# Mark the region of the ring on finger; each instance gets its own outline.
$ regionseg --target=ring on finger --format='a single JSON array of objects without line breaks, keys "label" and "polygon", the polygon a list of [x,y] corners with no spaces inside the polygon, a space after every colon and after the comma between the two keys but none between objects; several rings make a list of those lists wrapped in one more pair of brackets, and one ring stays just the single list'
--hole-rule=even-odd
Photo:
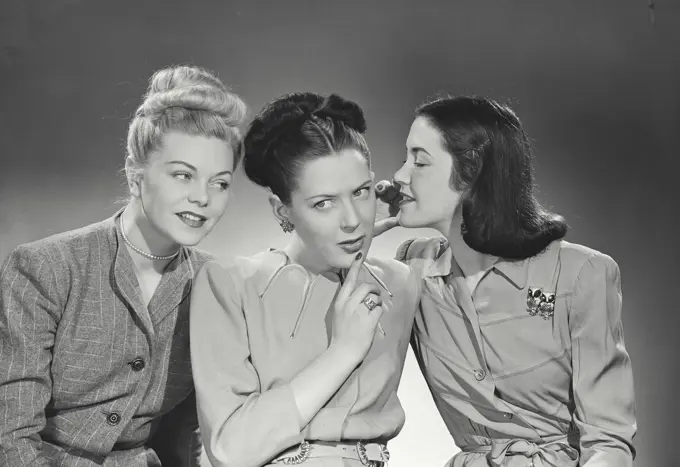
[{"label": "ring on finger", "polygon": [[364,298],[362,302],[365,305],[369,312],[373,310],[379,304],[369,295]]}]

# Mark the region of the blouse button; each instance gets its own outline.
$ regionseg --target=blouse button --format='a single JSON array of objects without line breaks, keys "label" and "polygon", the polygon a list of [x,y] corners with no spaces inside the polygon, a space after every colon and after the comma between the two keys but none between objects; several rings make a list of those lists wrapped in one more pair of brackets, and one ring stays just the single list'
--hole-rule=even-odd
[{"label": "blouse button", "polygon": [[485,378],[486,374],[485,370],[479,369],[474,372],[476,380],[481,381]]}]

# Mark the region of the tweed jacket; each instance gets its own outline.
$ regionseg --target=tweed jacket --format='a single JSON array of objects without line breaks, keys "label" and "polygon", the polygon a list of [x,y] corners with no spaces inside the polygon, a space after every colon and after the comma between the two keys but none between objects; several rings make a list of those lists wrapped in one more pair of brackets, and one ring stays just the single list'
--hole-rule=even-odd
[{"label": "tweed jacket", "polygon": [[0,272],[0,465],[5,466],[145,466],[193,466],[199,464],[201,446],[199,437],[189,353],[189,294],[194,274],[210,256],[197,250],[185,248],[168,266],[148,307],[143,303],[132,260],[122,241],[117,222],[120,211],[105,221],[17,247],[5,261]]}]

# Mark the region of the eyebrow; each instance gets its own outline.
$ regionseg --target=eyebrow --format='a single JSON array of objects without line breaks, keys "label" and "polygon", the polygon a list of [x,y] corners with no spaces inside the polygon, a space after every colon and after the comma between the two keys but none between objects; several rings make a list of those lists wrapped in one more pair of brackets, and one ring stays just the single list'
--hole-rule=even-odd
[{"label": "eyebrow", "polygon": [[[337,194],[319,194],[306,198],[306,200],[312,200],[316,198],[333,198],[337,196]],[[364,182],[353,190],[354,191],[364,188],[368,185],[370,185],[372,181],[370,179]]]},{"label": "eyebrow", "polygon": [[[197,168],[190,164],[186,162],[177,160],[173,160],[166,163],[167,165],[174,164],[178,164],[186,166],[186,167],[195,172],[198,172]],[[227,175],[226,174],[232,175],[232,171],[228,170],[217,173],[213,176]]]},{"label": "eyebrow", "polygon": [[419,152],[423,152],[428,155],[431,155],[428,151],[423,148],[418,146],[414,146],[409,149],[410,152],[415,153]]}]

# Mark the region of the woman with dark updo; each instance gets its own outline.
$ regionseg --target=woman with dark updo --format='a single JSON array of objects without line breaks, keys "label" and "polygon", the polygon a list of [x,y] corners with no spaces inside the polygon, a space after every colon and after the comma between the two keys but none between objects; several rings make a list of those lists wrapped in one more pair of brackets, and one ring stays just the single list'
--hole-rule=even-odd
[{"label": "woman with dark updo", "polygon": [[192,294],[191,323],[191,351],[201,431],[206,451],[213,466],[256,467],[273,464],[302,464],[312,466],[383,466],[390,457],[385,443],[397,435],[405,420],[397,393],[417,302],[419,283],[408,267],[396,261],[366,258],[372,239],[376,202],[368,149],[363,135],[367,127],[360,107],[336,95],[325,97],[311,93],[288,94],[266,105],[250,126],[244,141],[244,169],[251,181],[270,190],[269,199],[274,215],[283,230],[292,236],[284,249],[266,251],[249,258],[237,258],[229,267],[209,262],[198,274]]}]

